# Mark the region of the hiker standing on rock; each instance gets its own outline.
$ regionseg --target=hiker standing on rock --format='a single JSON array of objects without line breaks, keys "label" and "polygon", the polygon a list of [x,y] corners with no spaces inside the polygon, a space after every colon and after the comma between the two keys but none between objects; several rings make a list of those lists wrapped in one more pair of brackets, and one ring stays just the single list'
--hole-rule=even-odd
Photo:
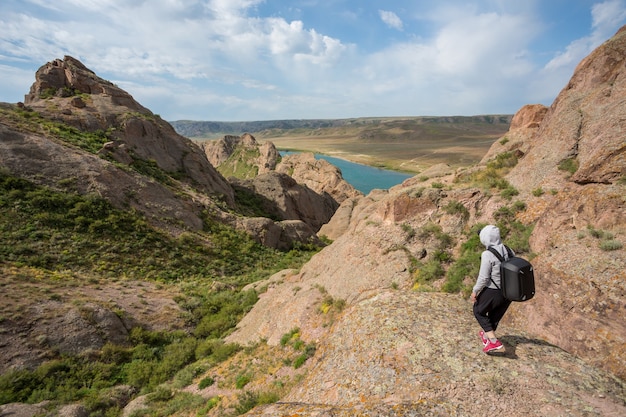
[{"label": "hiker standing on rock", "polygon": [[[476,283],[473,288],[471,298],[473,302],[473,312],[482,329],[479,334],[483,344],[483,352],[488,353],[503,349],[502,343],[497,339],[495,332],[500,321],[512,302],[504,297],[501,290],[500,263],[499,259],[488,250],[484,250],[481,255],[480,269]],[[487,225],[479,233],[480,241],[487,249],[493,246],[506,260],[510,256],[501,240],[499,228],[493,225]]]}]

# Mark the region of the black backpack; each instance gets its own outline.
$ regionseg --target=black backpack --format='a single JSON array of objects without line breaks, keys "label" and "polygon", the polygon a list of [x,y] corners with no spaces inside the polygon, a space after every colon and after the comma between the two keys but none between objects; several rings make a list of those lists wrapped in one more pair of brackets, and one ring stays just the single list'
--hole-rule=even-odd
[{"label": "black backpack", "polygon": [[490,278],[496,287],[502,291],[504,297],[509,300],[520,302],[527,301],[534,297],[535,293],[534,271],[532,265],[526,260],[522,258],[514,256],[510,248],[505,246],[509,258],[505,260],[501,254],[492,246],[487,249],[496,256],[500,261],[500,267],[501,287],[497,286],[494,281]]}]

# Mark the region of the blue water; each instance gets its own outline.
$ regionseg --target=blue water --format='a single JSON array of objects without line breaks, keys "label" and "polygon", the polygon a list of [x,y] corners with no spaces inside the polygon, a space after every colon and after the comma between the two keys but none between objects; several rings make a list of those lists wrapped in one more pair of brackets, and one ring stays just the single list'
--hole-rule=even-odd
[{"label": "blue water", "polygon": [[[387,189],[401,183],[406,179],[412,177],[413,175],[392,171],[355,163],[340,159],[320,154],[315,154],[315,159],[323,159],[337,167],[341,170],[343,178],[354,187],[366,195],[373,189]],[[280,151],[281,156],[298,153],[289,151]]]}]

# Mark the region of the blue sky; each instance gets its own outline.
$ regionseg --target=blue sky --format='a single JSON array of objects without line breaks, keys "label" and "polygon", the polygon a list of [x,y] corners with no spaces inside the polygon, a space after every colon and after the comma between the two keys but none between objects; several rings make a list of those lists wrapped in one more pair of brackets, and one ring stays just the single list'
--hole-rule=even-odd
[{"label": "blue sky", "polygon": [[33,82],[36,70],[47,62],[70,54],[96,73],[126,90],[139,102],[168,121],[184,119],[226,121],[364,117],[383,116],[466,115],[516,113],[523,105],[538,103],[550,105],[582,59],[626,23],[626,0],[323,0],[0,0],[0,102],[21,102]]}]

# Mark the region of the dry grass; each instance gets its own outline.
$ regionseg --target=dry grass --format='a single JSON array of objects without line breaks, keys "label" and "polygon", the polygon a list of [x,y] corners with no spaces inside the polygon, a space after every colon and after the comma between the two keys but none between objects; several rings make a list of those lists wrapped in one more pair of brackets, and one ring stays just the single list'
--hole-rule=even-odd
[{"label": "dry grass", "polygon": [[455,167],[469,166],[478,162],[498,138],[505,134],[509,127],[508,123],[498,123],[476,122],[473,118],[468,121],[464,118],[445,121],[439,118],[425,121],[419,117],[409,119],[389,119],[346,126],[312,129],[268,130],[255,133],[255,137],[261,142],[272,141],[277,148],[321,153],[359,163],[390,169],[417,173],[434,164],[445,163]]}]

